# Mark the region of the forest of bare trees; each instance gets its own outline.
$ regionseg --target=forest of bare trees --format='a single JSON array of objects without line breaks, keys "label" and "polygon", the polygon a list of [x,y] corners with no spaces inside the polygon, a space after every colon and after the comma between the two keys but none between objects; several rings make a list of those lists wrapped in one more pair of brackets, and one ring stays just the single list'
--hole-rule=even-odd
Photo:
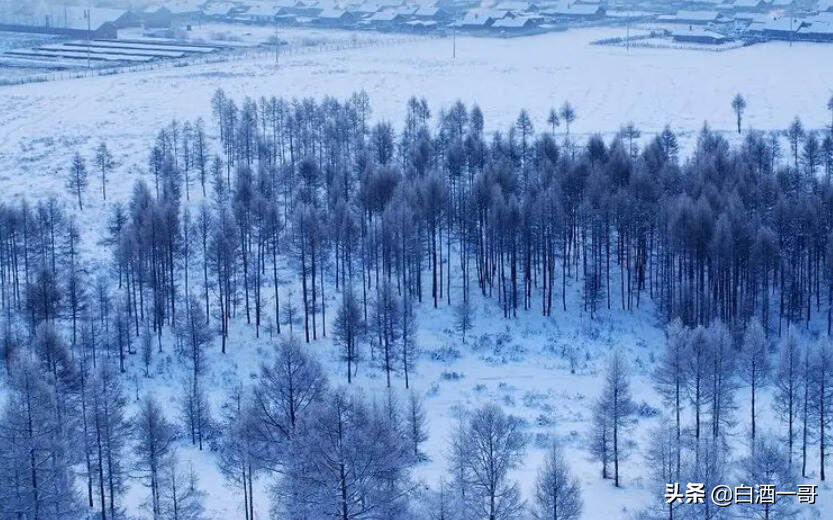
[{"label": "forest of bare trees", "polygon": [[[507,321],[526,313],[549,321],[576,312],[598,321],[647,306],[669,330],[651,374],[668,420],[646,448],[662,481],[693,474],[714,485],[733,458],[764,452],[787,483],[811,472],[824,481],[833,420],[833,300],[833,133],[805,129],[797,118],[784,133],[746,130],[737,146],[704,125],[690,154],[684,157],[670,128],[639,144],[640,131],[631,124],[609,141],[596,134],[579,143],[568,127],[582,113],[567,103],[547,115],[548,128],[536,129],[526,110],[507,129],[487,135],[482,110],[459,103],[433,115],[425,99],[411,98],[401,124],[373,121],[370,99],[362,91],[345,100],[233,99],[219,89],[211,102],[212,119],[173,123],[160,130],[127,201],[111,200],[117,165],[104,142],[86,160],[79,151],[66,167],[68,198],[0,203],[0,352],[9,396],[0,416],[0,519],[125,518],[122,500],[129,485],[147,488],[147,511],[153,519],[204,519],[198,475],[180,462],[177,446],[187,444],[216,453],[217,466],[236,491],[245,520],[255,520],[255,480],[269,478],[274,518],[411,518],[413,500],[428,493],[432,518],[515,519],[528,513],[553,520],[577,518],[583,505],[560,446],[551,446],[536,484],[535,496],[524,501],[512,476],[528,443],[519,420],[492,404],[463,414],[448,449],[448,476],[426,490],[411,475],[422,460],[428,425],[419,395],[398,399],[393,387],[408,388],[419,363],[418,305],[447,308],[463,341],[477,322],[468,301],[474,297],[495,303]],[[630,393],[631,371],[619,352],[611,354],[601,394],[593,406],[589,450],[616,487],[633,445],[629,435],[638,414]],[[276,348],[274,358],[264,358],[255,382],[239,382],[221,410],[211,410],[205,381],[207,349],[240,350],[234,329],[245,327]],[[130,415],[128,360],[144,366],[143,378],[162,351],[172,351],[185,370],[178,407],[167,407],[146,395]],[[83,244],[75,217],[98,195],[109,204],[105,235],[98,244]],[[345,367],[339,375],[327,374],[305,344],[332,336]],[[360,371],[379,371],[388,398],[374,399],[351,389]],[[784,445],[757,431],[762,414],[782,425]],[[727,430],[739,421],[747,425],[744,446],[726,447]],[[762,470],[758,458],[734,464],[753,474]],[[762,391],[774,395],[774,411],[759,406]],[[735,413],[740,398],[751,405],[748,417]],[[746,103],[734,101],[739,132]],[[674,520],[673,503],[658,514]],[[106,253],[89,255],[91,245]]]}]

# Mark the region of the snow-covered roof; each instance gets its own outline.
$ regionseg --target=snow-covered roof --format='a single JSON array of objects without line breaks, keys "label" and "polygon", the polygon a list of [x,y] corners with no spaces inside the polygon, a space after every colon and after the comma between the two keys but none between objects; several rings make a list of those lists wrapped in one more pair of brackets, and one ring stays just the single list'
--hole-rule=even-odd
[{"label": "snow-covered roof", "polygon": [[424,6],[418,8],[414,14],[417,16],[426,17],[431,17],[435,16],[441,12],[441,9],[437,7],[428,7]]},{"label": "snow-covered roof", "polygon": [[243,13],[247,16],[273,16],[276,14],[278,7],[271,2],[266,2],[262,3],[249,4],[248,9]]},{"label": "snow-covered roof", "polygon": [[833,12],[821,12],[817,14],[810,17],[809,21],[814,24],[818,23],[827,24],[833,24]]},{"label": "snow-covered roof", "polygon": [[462,25],[475,26],[480,26],[488,24],[491,19],[492,21],[501,19],[507,16],[509,12],[491,8],[475,8],[477,9],[472,9],[467,12],[461,22]]},{"label": "snow-covered roof", "polygon": [[205,2],[205,0],[169,0],[163,4],[165,8],[173,14],[190,14],[202,12],[202,6]]},{"label": "snow-covered roof", "polygon": [[553,14],[557,16],[588,16],[597,14],[603,8],[597,4],[575,4],[567,6],[565,3],[552,9],[547,10],[547,14]]},{"label": "snow-covered roof", "polygon": [[389,22],[394,20],[401,14],[395,9],[386,9],[377,12],[370,17],[369,20],[375,22]]},{"label": "snow-covered roof", "polygon": [[203,11],[206,15],[211,16],[222,16],[227,15],[238,8],[237,5],[229,2],[213,2],[205,7],[204,7]]},{"label": "snow-covered roof", "polygon": [[496,9],[508,11],[523,12],[527,12],[535,7],[532,3],[520,0],[508,0],[498,3],[495,7]]},{"label": "snow-covered roof", "polygon": [[679,29],[671,32],[672,37],[697,37],[719,39],[724,39],[727,37],[717,32],[705,29],[697,28],[690,29]]},{"label": "snow-covered roof", "polygon": [[721,15],[721,13],[714,11],[704,11],[684,10],[676,12],[675,19],[679,20],[694,21],[704,21],[702,22],[716,21]]},{"label": "snow-covered roof", "polygon": [[520,17],[510,18],[508,17],[495,21],[492,27],[499,28],[522,28],[529,24],[535,22],[531,18],[518,16]]},{"label": "snow-covered roof", "polygon": [[735,8],[762,8],[768,4],[763,0],[735,0],[733,4],[730,4]]},{"label": "snow-covered roof", "polygon": [[318,14],[318,18],[323,19],[339,19],[345,16],[348,13],[344,10],[336,8],[329,8],[325,9]]}]

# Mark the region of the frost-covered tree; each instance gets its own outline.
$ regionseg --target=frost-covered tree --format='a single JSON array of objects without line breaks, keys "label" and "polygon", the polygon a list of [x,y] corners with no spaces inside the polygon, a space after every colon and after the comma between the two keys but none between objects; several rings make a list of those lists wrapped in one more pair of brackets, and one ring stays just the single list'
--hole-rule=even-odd
[{"label": "frost-covered tree", "polygon": [[812,388],[810,395],[813,410],[817,423],[816,430],[819,446],[819,477],[821,481],[826,481],[826,465],[831,436],[831,425],[833,425],[833,344],[826,338],[819,341],[814,351],[812,363],[812,378],[810,383]]},{"label": "frost-covered tree", "polygon": [[161,407],[153,397],[146,397],[142,402],[138,413],[134,420],[135,454],[134,471],[151,493],[147,503],[154,520],[160,520],[162,516],[162,497],[165,475],[169,470],[174,452],[174,443],[177,435],[176,428],[167,420]]},{"label": "frost-covered tree", "polygon": [[535,502],[532,511],[534,517],[538,520],[576,520],[580,518],[583,506],[579,482],[571,473],[561,448],[557,443],[553,443],[546,454],[543,465],[538,472],[535,485]]},{"label": "frost-covered tree", "polygon": [[675,320],[667,329],[666,345],[653,372],[654,387],[660,394],[667,405],[671,407],[674,420],[675,441],[674,445],[675,459],[675,475],[679,478],[681,466],[682,438],[682,414],[688,375],[687,367],[688,339],[689,333],[679,320]]},{"label": "frost-covered tree", "polygon": [[[779,440],[763,435],[756,439],[757,446],[751,452],[754,453],[740,462],[744,482],[748,485],[765,485],[774,486],[774,491],[795,489],[797,480],[788,455]],[[766,500],[742,506],[744,510],[744,518],[767,520],[796,518],[800,512],[797,501],[788,499],[790,497],[780,497],[774,496],[774,501]],[[761,489],[756,489],[755,493],[760,493]]]},{"label": "frost-covered tree", "polygon": [[739,135],[741,131],[742,118],[744,113],[747,106],[746,99],[738,92],[732,100],[731,105],[736,117],[737,127],[737,131]]},{"label": "frost-covered tree", "polygon": [[294,438],[282,471],[283,475],[275,489],[275,512],[283,517],[300,519],[401,518],[408,512],[408,500],[412,487],[409,470],[413,460],[403,431],[391,426],[388,413],[378,406],[370,406],[359,397],[339,388],[326,397],[323,402],[300,421],[298,433]]},{"label": "frost-covered tree", "polygon": [[473,328],[474,314],[473,307],[469,299],[463,299],[455,306],[455,328],[461,333],[463,345],[466,343],[466,335]]},{"label": "frost-covered tree", "polygon": [[343,292],[341,305],[337,311],[334,326],[334,342],[340,346],[342,359],[346,362],[347,382],[351,384],[354,373],[358,368],[358,363],[360,358],[359,343],[363,330],[363,322],[361,310],[350,287]]},{"label": "frost-covered tree", "polygon": [[800,414],[802,394],[802,386],[807,383],[800,377],[802,356],[797,336],[791,330],[785,336],[781,344],[779,359],[774,375],[775,394],[774,399],[774,408],[786,430],[786,438],[788,449],[788,457],[791,463],[794,451],[794,447],[798,433],[798,422]]},{"label": "frost-covered tree", "polygon": [[770,372],[769,345],[764,331],[759,321],[755,320],[748,325],[743,338],[742,355],[742,360],[740,364],[740,373],[743,380],[750,388],[750,410],[751,416],[750,429],[751,446],[754,450],[756,436],[757,400],[760,391],[764,389],[769,383]]},{"label": "frost-covered tree", "polygon": [[161,518],[165,520],[205,520],[207,516],[203,503],[206,492],[200,489],[198,475],[191,464],[186,472],[177,456],[174,452],[170,465],[165,468],[164,483],[161,492]]},{"label": "frost-covered tree", "polygon": [[611,355],[608,363],[603,390],[595,405],[594,422],[593,427],[595,443],[600,449],[595,450],[597,455],[604,466],[608,460],[612,461],[614,485],[620,487],[620,462],[625,458],[626,454],[624,435],[629,428],[636,408],[631,396],[629,376],[624,357],[621,352],[617,351]]},{"label": "frost-covered tree", "polygon": [[79,210],[83,210],[83,202],[82,197],[88,185],[88,175],[86,167],[86,162],[80,154],[76,152],[72,160],[69,170],[66,185],[67,190],[76,198],[78,204]]},{"label": "frost-covered tree", "polygon": [[106,188],[108,176],[114,167],[114,159],[105,142],[103,140],[96,149],[95,154],[95,164],[98,170],[101,179],[102,199],[106,201]]},{"label": "frost-covered tree", "polygon": [[324,397],[327,386],[327,379],[320,364],[308,353],[303,349],[297,340],[290,339],[279,344],[277,357],[272,365],[262,364],[257,384],[254,389],[254,403],[264,441],[278,449],[293,436],[300,418],[318,405]]},{"label": "frost-covered tree", "polygon": [[80,518],[82,513],[80,501],[73,483],[72,461],[68,456],[71,452],[61,431],[69,424],[61,424],[56,407],[55,389],[45,382],[35,362],[24,351],[14,362],[14,371],[7,387],[10,392],[0,413],[0,515],[8,519],[27,518],[46,520],[56,520],[70,518]]},{"label": "frost-covered tree", "polygon": [[518,484],[511,479],[510,472],[520,464],[525,450],[526,441],[517,418],[505,414],[497,405],[487,404],[471,413],[456,442],[462,443],[453,451],[459,450],[461,457],[456,461],[465,477],[471,495],[466,498],[476,516],[493,520],[508,520],[521,517],[524,509]]},{"label": "frost-covered tree", "polygon": [[407,433],[415,460],[422,460],[426,458],[425,454],[420,449],[421,445],[428,440],[428,436],[425,406],[422,398],[413,391],[411,391],[408,397],[406,421]]}]

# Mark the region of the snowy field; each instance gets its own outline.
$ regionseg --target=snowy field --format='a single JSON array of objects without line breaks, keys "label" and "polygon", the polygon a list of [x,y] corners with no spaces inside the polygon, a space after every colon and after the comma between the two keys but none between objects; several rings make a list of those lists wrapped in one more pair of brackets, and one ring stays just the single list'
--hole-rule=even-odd
[{"label": "snowy field", "polygon": [[668,124],[687,142],[707,120],[712,127],[730,133],[735,119],[728,102],[740,90],[750,103],[745,118],[748,126],[763,130],[783,129],[799,114],[808,128],[820,128],[830,122],[825,106],[833,90],[833,45],[770,43],[721,53],[654,49],[634,49],[589,45],[589,41],[620,35],[621,29],[590,29],[512,39],[457,38],[457,58],[453,61],[451,39],[432,39],[356,49],[285,56],[277,69],[271,56],[222,63],[0,88],[0,167],[4,173],[0,184],[8,195],[62,188],[51,181],[54,170],[65,167],[73,151],[90,152],[104,137],[126,169],[136,161],[144,165],[147,146],[157,130],[174,118],[181,120],[202,116],[210,122],[210,99],[216,88],[224,88],[231,96],[344,97],[361,88],[369,93],[376,118],[400,121],[410,95],[425,96],[435,112],[459,99],[467,104],[479,102],[490,130],[510,125],[522,108],[528,108],[537,128],[545,128],[546,112],[568,100],[578,109],[572,132],[606,131],[609,135],[631,120],[648,136]]},{"label": "snowy field", "polygon": [[[146,177],[147,150],[157,130],[174,118],[181,121],[203,116],[211,133],[216,131],[210,111],[210,98],[218,87],[232,96],[345,97],[362,88],[370,95],[375,118],[401,122],[409,96],[426,97],[434,113],[458,100],[481,105],[490,131],[510,125],[523,107],[529,110],[536,128],[543,129],[548,110],[570,100],[579,115],[571,130],[578,135],[602,129],[609,138],[623,124],[633,120],[646,137],[670,124],[687,146],[705,122],[731,135],[735,118],[728,104],[738,90],[750,101],[745,124],[761,130],[782,129],[798,114],[809,128],[821,128],[831,120],[825,106],[833,90],[833,45],[771,43],[721,53],[593,46],[590,41],[621,35],[622,29],[588,29],[511,40],[457,37],[455,60],[450,39],[431,39],[395,44],[384,41],[367,48],[283,56],[279,67],[268,57],[189,67],[0,88],[0,190],[3,199],[64,194],[65,171],[76,150],[89,158],[100,141],[105,140],[118,162],[108,188],[116,200],[126,200],[135,179]],[[629,352],[635,376],[635,402],[659,408],[659,401],[646,378],[665,339],[648,302],[632,314],[617,311],[593,321],[582,313],[578,286],[568,300],[569,312],[557,311],[550,320],[541,318],[537,309],[522,314],[519,320],[502,320],[495,302],[476,299],[476,329],[462,346],[448,307],[435,310],[426,302],[419,310],[419,337],[423,352],[413,387],[427,398],[430,438],[426,449],[432,460],[418,468],[417,475],[433,485],[446,468],[445,451],[457,408],[494,400],[525,420],[532,439],[519,477],[527,498],[549,434],[562,440],[585,497],[585,519],[624,519],[655,495],[646,488],[647,474],[638,448],[624,465],[622,490],[599,478],[600,469],[586,449],[591,403],[599,393],[604,360],[615,347]],[[227,388],[234,380],[251,381],[262,357],[268,357],[272,348],[268,339],[255,340],[253,329],[234,322],[227,359],[221,360],[218,348],[212,355],[210,379],[213,388]],[[207,507],[216,519],[240,518],[237,490],[226,489],[210,455],[185,449],[209,492]],[[172,352],[156,358],[153,380],[135,379],[136,393],[153,392],[169,403],[181,379]],[[110,254],[94,242],[104,234],[106,208],[97,197],[89,197],[89,208],[78,214],[88,256]],[[371,394],[384,389],[383,374],[363,364],[359,381]],[[335,375],[342,367],[328,339],[312,345]],[[830,489],[822,490],[822,506],[806,506],[811,517],[831,518]],[[266,482],[258,482],[256,519],[268,518]],[[639,445],[658,420],[642,416],[632,439]],[[570,346],[579,352],[577,373],[571,374],[564,353]],[[135,485],[130,494],[130,503],[139,504],[147,491]],[[226,396],[219,391],[211,397],[216,409]],[[741,392],[737,417],[748,415]],[[131,373],[140,374],[140,360],[134,358]],[[337,308],[337,297],[332,293],[327,309]],[[773,412],[764,407],[762,421]]]}]

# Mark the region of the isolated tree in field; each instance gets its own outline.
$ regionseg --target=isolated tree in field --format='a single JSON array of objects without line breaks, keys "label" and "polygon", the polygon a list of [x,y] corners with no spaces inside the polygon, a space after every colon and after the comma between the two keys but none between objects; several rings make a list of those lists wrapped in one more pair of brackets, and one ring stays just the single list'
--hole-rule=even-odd
[{"label": "isolated tree in field", "polygon": [[573,106],[567,100],[561,108],[559,112],[561,119],[565,124],[566,128],[566,133],[569,138],[570,128],[571,123],[575,121],[576,117],[576,112]]},{"label": "isolated tree in field", "polygon": [[557,443],[553,443],[545,457],[543,466],[539,469],[535,485],[534,505],[532,509],[533,516],[537,520],[576,520],[580,518],[583,506],[579,482],[571,473],[561,448]]},{"label": "isolated tree in field", "polygon": [[594,429],[597,433],[602,430],[609,433],[605,436],[610,448],[610,456],[613,462],[614,474],[614,483],[615,487],[620,487],[620,463],[625,454],[623,434],[627,431],[632,417],[635,412],[635,405],[631,396],[628,370],[623,355],[617,351],[611,357],[608,364],[603,391],[596,404],[596,414]]},{"label": "isolated tree in field", "polygon": [[136,457],[134,467],[136,474],[141,478],[144,485],[150,489],[151,496],[149,502],[153,519],[158,520],[162,519],[162,489],[164,485],[165,475],[171,465],[176,435],[176,428],[168,422],[161,407],[153,397],[147,397],[142,403],[137,416],[134,421],[135,449]]},{"label": "isolated tree in field", "polygon": [[88,185],[88,175],[85,161],[81,155],[76,152],[74,156],[70,167],[66,185],[67,189],[76,199],[78,204],[79,210],[83,210],[83,202],[82,197]]},{"label": "isolated tree in field", "polygon": [[347,288],[342,295],[342,303],[337,312],[334,327],[334,342],[341,347],[341,357],[346,363],[348,385],[352,380],[353,375],[358,366],[359,357],[359,343],[363,329],[362,313],[351,288]]},{"label": "isolated tree in field", "polygon": [[95,156],[95,164],[98,170],[101,179],[102,195],[103,200],[106,200],[106,192],[107,178],[114,166],[114,159],[105,142],[102,141],[96,149]]},{"label": "isolated tree in field", "polygon": [[517,482],[511,481],[509,473],[521,463],[525,448],[525,441],[519,420],[511,416],[507,416],[497,405],[488,404],[472,412],[465,427],[462,440],[464,457],[460,462],[470,481],[472,506],[479,517],[494,520],[508,520],[517,518],[523,514],[523,504]]},{"label": "isolated tree in field", "polygon": [[742,118],[747,105],[745,98],[739,93],[732,99],[731,106],[736,116],[737,128],[738,135],[741,133]]},{"label": "isolated tree in field", "polygon": [[466,336],[473,326],[473,322],[474,318],[472,305],[469,299],[464,299],[459,302],[455,308],[455,328],[461,333],[463,345],[466,343]]}]

